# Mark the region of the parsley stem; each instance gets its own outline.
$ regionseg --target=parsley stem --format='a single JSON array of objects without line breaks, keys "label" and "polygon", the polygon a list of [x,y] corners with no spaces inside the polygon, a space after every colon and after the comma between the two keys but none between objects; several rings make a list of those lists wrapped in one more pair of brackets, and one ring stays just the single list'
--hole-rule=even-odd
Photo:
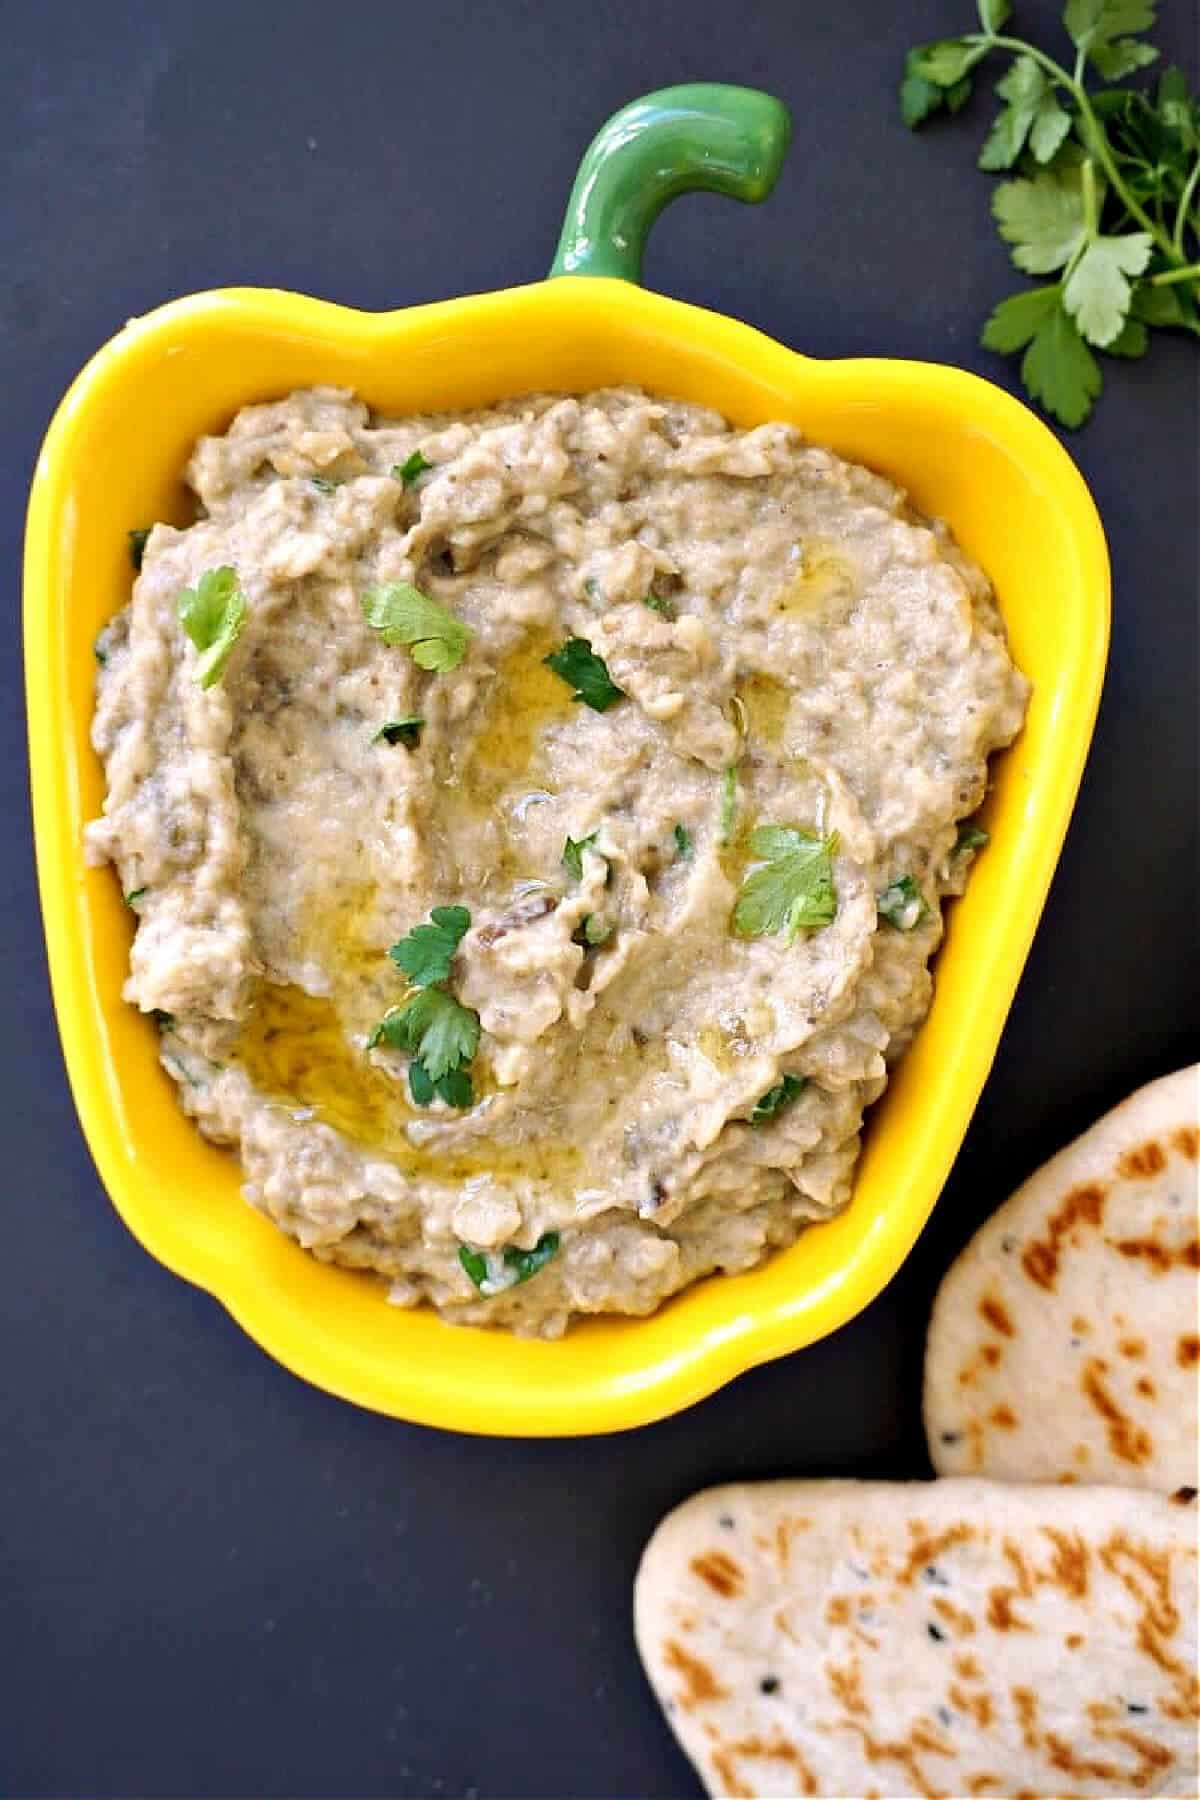
[{"label": "parsley stem", "polygon": [[1089,156],[1083,162],[1081,172],[1081,184],[1085,223],[1086,240],[1089,242],[1095,237],[1099,223],[1095,166],[1092,160]]},{"label": "parsley stem", "polygon": [[1200,279],[1200,261],[1171,270],[1161,272],[1149,277],[1150,284],[1156,287],[1164,287],[1184,281]]},{"label": "parsley stem", "polygon": [[986,44],[991,48],[1006,49],[1019,56],[1027,56],[1040,66],[1053,82],[1071,94],[1079,109],[1093,150],[1112,188],[1129,214],[1147,231],[1164,255],[1173,261],[1179,253],[1165,230],[1159,227],[1126,187],[1112,154],[1107,135],[1093,109],[1082,80],[1074,78],[1054,59],[1030,43],[1004,35],[989,34],[985,36],[977,35],[964,41]]},{"label": "parsley stem", "polygon": [[1200,156],[1198,158],[1190,173],[1179,203],[1172,240],[1175,251],[1181,256],[1184,251],[1184,236],[1187,225],[1191,202],[1195,194],[1200,176]]}]

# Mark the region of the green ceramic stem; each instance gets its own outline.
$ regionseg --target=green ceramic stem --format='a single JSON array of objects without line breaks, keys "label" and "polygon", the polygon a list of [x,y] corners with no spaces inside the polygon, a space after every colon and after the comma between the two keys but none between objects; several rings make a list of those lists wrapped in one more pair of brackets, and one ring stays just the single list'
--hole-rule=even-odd
[{"label": "green ceramic stem", "polygon": [[783,103],[760,91],[728,85],[707,83],[678,86],[651,93],[620,110],[600,130],[583,158],[571,195],[551,275],[595,275],[639,281],[646,237],[660,210],[677,195],[699,189],[719,192],[746,202],[761,202],[773,188],[790,140],[791,118]]}]

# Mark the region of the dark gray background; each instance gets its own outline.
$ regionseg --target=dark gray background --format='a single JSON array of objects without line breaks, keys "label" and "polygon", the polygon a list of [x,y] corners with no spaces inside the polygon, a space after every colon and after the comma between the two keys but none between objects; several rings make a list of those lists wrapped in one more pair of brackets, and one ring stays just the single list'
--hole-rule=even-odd
[{"label": "dark gray background", "polygon": [[[768,87],[794,108],[796,141],[775,197],[760,211],[701,196],[674,207],[654,236],[647,280],[822,355],[877,353],[949,359],[1011,383],[1011,367],[976,347],[981,318],[1016,279],[988,219],[989,182],[971,166],[987,113],[980,99],[958,124],[911,139],[896,119],[893,83],[908,42],[971,27],[971,0],[769,0],[439,1],[287,0],[5,0],[0,78],[0,321],[4,395],[0,519],[9,608],[0,765],[6,876],[0,937],[7,1189],[0,1230],[0,1791],[8,1795],[690,1796],[699,1790],[643,1685],[630,1636],[630,1585],[640,1547],[662,1511],[703,1483],[734,1476],[926,1473],[918,1412],[921,1336],[936,1279],[977,1222],[1038,1162],[1127,1090],[1196,1054],[1196,350],[1165,336],[1142,365],[1116,366],[1093,425],[1072,440],[1111,535],[1116,587],[1112,662],[1095,745],[1064,857],[990,1083],[931,1228],[884,1297],[830,1342],[747,1376],[683,1417],[609,1440],[533,1443],[459,1439],[373,1417],[309,1389],[267,1360],[208,1297],[166,1274],[134,1244],[105,1200],[74,1121],[49,1005],[30,851],[16,628],[19,549],[27,484],[39,437],[72,374],[127,317],[187,290],[238,282],[293,287],[371,309],[536,278],[547,266],[578,155],[599,121],[634,94],[674,81],[716,77]],[[1159,40],[1196,75],[1191,5],[1169,0]],[[1025,3],[1020,19],[1056,35],[1053,7]]]}]

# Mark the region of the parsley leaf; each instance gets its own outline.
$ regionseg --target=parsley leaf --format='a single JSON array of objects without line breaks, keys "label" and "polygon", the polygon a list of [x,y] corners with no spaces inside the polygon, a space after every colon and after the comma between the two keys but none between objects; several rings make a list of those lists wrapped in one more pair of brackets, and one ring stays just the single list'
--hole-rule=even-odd
[{"label": "parsley leaf", "polygon": [[553,1231],[543,1235],[532,1249],[524,1250],[509,1245],[503,1253],[505,1264],[516,1272],[518,1282],[524,1282],[534,1275],[552,1259],[559,1249],[560,1241],[558,1233]]},{"label": "parsley leaf", "polygon": [[906,874],[892,881],[889,885],[877,898],[878,914],[892,927],[905,932],[911,931],[927,916],[929,908],[917,883],[911,875]]},{"label": "parsley leaf", "polygon": [[430,1105],[436,1093],[435,1085],[424,1064],[419,1060],[414,1058],[409,1065],[408,1075],[410,1095],[416,1105],[424,1107]]},{"label": "parsley leaf", "polygon": [[590,913],[585,915],[573,937],[572,941],[586,950],[600,947],[612,937],[615,927],[611,922],[607,922],[598,914]]},{"label": "parsley leaf", "polygon": [[581,839],[575,840],[569,836],[565,840],[561,858],[562,864],[577,882],[581,880],[583,872],[582,861],[584,851],[595,846],[598,836],[598,831],[594,831]]},{"label": "parsley leaf", "polygon": [[542,662],[573,689],[573,699],[584,703],[601,714],[624,696],[624,692],[612,681],[605,661],[594,652],[586,639],[574,637],[567,640],[561,648],[544,657]]},{"label": "parsley leaf", "polygon": [[380,633],[385,643],[392,647],[406,646],[417,666],[431,672],[449,672],[461,665],[472,631],[438,602],[409,583],[393,583],[366,591],[361,602],[368,624]]},{"label": "parsley leaf", "polygon": [[1021,370],[1022,379],[1030,394],[1065,425],[1073,427],[1083,423],[1102,387],[1102,377],[1099,367],[1073,322],[1064,310],[1060,300],[1036,332],[1022,361]]},{"label": "parsley leaf", "polygon": [[1000,302],[989,318],[983,330],[982,341],[985,347],[1002,352],[1011,352],[1024,347],[1058,308],[1060,287],[1056,285],[1021,291]]},{"label": "parsley leaf", "polygon": [[960,825],[954,846],[951,853],[952,857],[975,852],[987,845],[990,840],[988,832],[972,820],[967,820]]},{"label": "parsley leaf", "polygon": [[234,567],[222,566],[205,572],[194,589],[184,589],[177,598],[177,612],[181,625],[200,655],[193,678],[206,691],[220,679],[246,622],[248,610]]},{"label": "parsley leaf", "polygon": [[734,908],[733,923],[737,936],[756,937],[785,931],[790,942],[800,929],[813,930],[828,925],[836,916],[837,902],[831,861],[838,842],[835,835],[825,839],[800,828],[766,826],[753,831],[750,838],[751,854],[766,860],[744,880]]},{"label": "parsley leaf", "polygon": [[474,1089],[469,1072],[460,1067],[449,1071],[435,1082],[423,1062],[415,1058],[409,1063],[408,1076],[410,1095],[415,1104],[423,1107],[430,1105],[436,1093],[450,1106],[461,1109],[467,1109],[474,1105]]},{"label": "parsley leaf", "polygon": [[463,906],[437,906],[430,911],[432,923],[418,925],[389,949],[388,956],[406,974],[413,985],[422,988],[448,980],[453,956],[470,925],[470,911]]},{"label": "parsley leaf", "polygon": [[140,571],[143,565],[144,553],[147,542],[153,527],[131,529],[127,533],[130,559],[133,567],[136,571]]},{"label": "parsley leaf", "polygon": [[900,102],[903,121],[913,131],[944,104],[946,91],[921,73],[918,66],[920,51],[909,51],[900,88]]},{"label": "parsley leaf", "polygon": [[1146,326],[1139,318],[1127,317],[1117,337],[1104,346],[1106,354],[1131,359],[1138,358],[1146,353],[1149,343],[1149,334]]},{"label": "parsley leaf", "polygon": [[155,1008],[150,1011],[150,1016],[160,1031],[166,1032],[174,1029],[175,1023],[175,1016],[164,1010]]},{"label": "parsley leaf", "polygon": [[410,715],[400,719],[386,722],[373,736],[372,743],[384,742],[390,745],[401,743],[410,749],[417,748],[425,721],[421,716]]},{"label": "parsley leaf", "polygon": [[942,89],[948,89],[957,85],[988,52],[988,46],[963,38],[936,41],[920,47],[911,54],[911,69],[914,74]]},{"label": "parsley leaf", "polygon": [[1084,240],[1086,226],[1080,169],[1070,168],[1040,171],[1031,179],[1019,179],[1001,184],[993,197],[992,209],[1002,236],[1011,244],[1014,264],[1028,273],[1048,273],[1066,264]]},{"label": "parsley leaf", "polygon": [[478,1014],[461,1004],[441,987],[430,986],[419,988],[399,1007],[386,1014],[368,1040],[368,1049],[383,1044],[391,1048],[407,1051],[420,1060],[431,1082],[435,1084],[462,1063],[471,1060],[478,1046],[480,1023]]},{"label": "parsley leaf", "polygon": [[673,601],[667,597],[655,595],[651,592],[643,596],[642,601],[643,605],[669,621],[674,621],[678,616],[677,609]]},{"label": "parsley leaf", "polygon": [[1131,311],[1135,319],[1152,327],[1168,327],[1185,325],[1188,319],[1176,287],[1154,287],[1145,282],[1140,282],[1134,291]]},{"label": "parsley leaf", "polygon": [[998,33],[1012,15],[1012,0],[977,0],[977,9],[981,28],[987,33]]},{"label": "parsley leaf", "polygon": [[[979,167],[986,170],[999,170],[1011,168],[1038,125],[1037,141],[1031,145],[1039,162],[1046,162],[1052,157],[1070,127],[1070,116],[1058,105],[1047,77],[1032,57],[1022,56],[1015,60],[1006,75],[996,86],[996,93],[1008,103],[996,120],[979,156]],[[1044,153],[1038,154],[1038,144]]]},{"label": "parsley leaf", "polygon": [[1063,290],[1063,303],[1084,337],[1099,347],[1107,347],[1119,334],[1131,304],[1131,288],[1128,277],[1138,275],[1145,269],[1154,243],[1147,232],[1113,237],[1096,235],[1090,242],[1066,279]]},{"label": "parsley leaf", "polygon": [[436,466],[426,458],[420,450],[415,450],[400,464],[393,465],[390,472],[392,477],[400,482],[406,487],[413,485],[422,474]]},{"label": "parsley leaf", "polygon": [[1156,61],[1159,55],[1158,50],[1152,46],[1141,44],[1131,38],[1095,46],[1090,53],[1090,59],[1100,74],[1107,80],[1118,80]]},{"label": "parsley leaf", "polygon": [[501,1253],[477,1250],[466,1244],[460,1245],[458,1255],[459,1263],[482,1295],[489,1298],[513,1286],[522,1284],[541,1270],[558,1252],[560,1245],[559,1233],[552,1231],[543,1235],[532,1249],[526,1250],[507,1245]]},{"label": "parsley leaf", "polygon": [[462,1243],[458,1252],[458,1261],[477,1288],[482,1289],[484,1283],[488,1278],[488,1263],[484,1254],[474,1250]]},{"label": "parsley leaf", "polygon": [[[1114,73],[1114,65],[1105,55],[1105,51],[1131,49],[1143,52],[1143,61],[1152,61],[1158,53],[1149,47],[1131,44],[1126,34],[1141,34],[1154,26],[1156,8],[1154,0],[1067,0],[1063,15],[1063,24],[1078,49],[1090,58],[1106,79],[1116,79],[1143,64],[1136,61]],[[1124,45],[1117,44],[1119,39],[1127,39]]]},{"label": "parsley leaf", "polygon": [[124,902],[129,908],[136,910],[139,902],[149,891],[148,887],[143,886],[124,894]]},{"label": "parsley leaf", "polygon": [[750,1126],[757,1128],[775,1118],[794,1102],[807,1085],[807,1078],[786,1074],[758,1100],[749,1116]]},{"label": "parsley leaf", "polygon": [[309,479],[312,486],[323,494],[330,494],[336,491],[342,483],[336,480],[320,475],[313,475]]},{"label": "parsley leaf", "polygon": [[683,824],[677,822],[673,829],[673,834],[677,859],[681,861],[687,861],[691,859],[693,852],[693,840],[691,834]]}]

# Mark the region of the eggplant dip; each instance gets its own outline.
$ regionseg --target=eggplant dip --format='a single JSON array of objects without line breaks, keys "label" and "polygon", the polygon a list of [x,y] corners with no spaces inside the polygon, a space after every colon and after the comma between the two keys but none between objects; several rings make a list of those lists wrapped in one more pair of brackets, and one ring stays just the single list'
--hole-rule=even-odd
[{"label": "eggplant dip", "polygon": [[87,829],[88,860],[115,865],[136,924],[125,997],[159,1023],[162,1060],[199,1130],[240,1157],[248,1199],[320,1259],[381,1274],[397,1304],[433,1303],[446,1318],[554,1337],[575,1313],[646,1313],[700,1275],[746,1269],[847,1205],[863,1116],[928,1010],[943,897],[960,891],[984,835],[970,821],[987,784],[987,757],[1020,730],[1027,698],[985,576],[889,482],[806,442],[786,424],[737,431],[712,412],[627,389],[524,399],[464,416],[376,419],[351,393],[322,387],[241,411],[225,435],[199,441],[186,474],[200,505],[194,525],[132,534],[139,571],[131,602],[101,634],[94,742],[108,774],[104,815]]}]

